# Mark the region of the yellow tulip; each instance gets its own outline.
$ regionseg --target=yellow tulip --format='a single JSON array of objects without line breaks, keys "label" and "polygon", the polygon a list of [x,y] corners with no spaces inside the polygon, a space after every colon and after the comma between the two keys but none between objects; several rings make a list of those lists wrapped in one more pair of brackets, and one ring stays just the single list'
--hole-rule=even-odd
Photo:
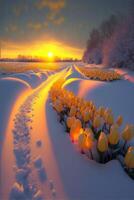
[{"label": "yellow tulip", "polygon": [[120,126],[122,125],[123,121],[123,117],[122,116],[118,116],[116,123]]},{"label": "yellow tulip", "polygon": [[134,137],[133,133],[133,129],[131,125],[126,125],[125,129],[123,131],[122,136],[125,141],[129,141],[130,140]]},{"label": "yellow tulip", "polygon": [[58,100],[56,100],[54,104],[54,107],[59,114],[61,111],[63,111],[63,107],[62,103]]},{"label": "yellow tulip", "polygon": [[112,125],[114,123],[114,119],[112,114],[111,113],[107,113],[106,119],[106,123],[110,125]]},{"label": "yellow tulip", "polygon": [[69,116],[70,115],[71,116],[75,116],[76,112],[77,111],[75,106],[72,106],[70,110]]},{"label": "yellow tulip", "polygon": [[81,149],[82,150],[86,151],[91,149],[93,145],[93,141],[91,137],[89,135],[87,136],[86,134],[82,133],[81,135],[80,133],[78,140],[78,144]]},{"label": "yellow tulip", "polygon": [[86,138],[86,135],[82,133],[82,134],[79,135],[78,140],[78,144],[81,149],[84,150]]},{"label": "yellow tulip", "polygon": [[93,125],[95,128],[99,128],[101,125],[101,118],[98,116],[96,116],[93,121]]},{"label": "yellow tulip", "polygon": [[76,118],[74,117],[68,117],[67,120],[67,127],[70,128],[72,128],[70,127],[74,124],[72,123],[75,123]]},{"label": "yellow tulip", "polygon": [[86,128],[84,132],[86,135],[92,134],[93,136],[93,132],[90,128]]},{"label": "yellow tulip", "polygon": [[104,113],[105,109],[103,107],[99,107],[98,112],[101,117],[105,114]]},{"label": "yellow tulip", "polygon": [[101,132],[100,136],[99,137],[97,147],[100,152],[106,152],[108,149],[108,142],[107,137],[104,132]]},{"label": "yellow tulip", "polygon": [[73,141],[77,141],[79,135],[81,131],[82,127],[81,121],[78,119],[76,119],[74,123],[71,127],[70,132],[70,137],[71,137]]},{"label": "yellow tulip", "polygon": [[87,135],[85,143],[85,150],[89,150],[93,147],[94,141],[93,143],[93,138],[91,134],[91,133]]},{"label": "yellow tulip", "polygon": [[84,122],[86,122],[90,120],[90,115],[89,111],[85,111],[83,114],[83,118]]},{"label": "yellow tulip", "polygon": [[76,113],[76,117],[80,119],[81,117],[81,115],[79,111]]},{"label": "yellow tulip", "polygon": [[129,147],[125,157],[124,161],[127,167],[131,169],[134,168],[134,147]]},{"label": "yellow tulip", "polygon": [[117,125],[112,125],[112,127],[110,129],[110,133],[108,139],[110,144],[115,145],[119,142],[119,134]]}]

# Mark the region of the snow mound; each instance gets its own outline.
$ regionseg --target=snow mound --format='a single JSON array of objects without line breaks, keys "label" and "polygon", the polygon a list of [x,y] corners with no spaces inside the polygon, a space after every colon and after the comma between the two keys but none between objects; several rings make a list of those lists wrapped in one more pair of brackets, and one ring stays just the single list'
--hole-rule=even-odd
[{"label": "snow mound", "polygon": [[34,88],[38,86],[42,81],[40,76],[38,75],[40,74],[35,73],[31,73],[30,76],[31,77],[30,82],[29,82],[32,88]]},{"label": "snow mound", "polygon": [[34,88],[38,86],[41,82],[47,79],[47,77],[46,73],[37,72],[39,73],[37,73],[31,72],[29,73],[19,73],[11,75],[11,77],[18,78],[18,79],[26,81],[29,85],[31,85],[32,88]]},{"label": "snow mound", "polygon": [[65,86],[66,90],[67,89],[74,92],[77,95],[82,98],[84,98],[88,100],[92,100],[97,106],[102,106],[106,107],[111,108],[116,118],[118,115],[122,115],[124,119],[124,124],[128,123],[132,123],[133,125],[134,114],[133,110],[134,94],[132,91],[134,91],[134,84],[128,81],[124,80],[122,80],[111,82],[105,83],[107,82],[102,82],[91,80],[79,80],[81,79],[75,80],[75,79],[67,83]]},{"label": "snow mound", "polygon": [[76,95],[79,91],[79,85],[82,80],[81,79],[71,78],[68,82],[68,79],[63,86],[64,86],[64,88],[75,93]]},{"label": "snow mound", "polygon": [[47,79],[47,74],[45,72],[41,72],[40,75],[41,80],[43,80],[43,81]]},{"label": "snow mound", "polygon": [[72,73],[68,76],[68,79],[73,78],[86,79],[88,79],[81,73],[80,72],[77,67],[73,65],[71,68],[72,69]]},{"label": "snow mound", "polygon": [[16,73],[18,74],[13,74],[11,77],[20,79],[26,81],[28,83],[29,83],[30,75],[29,75],[25,73]]},{"label": "snow mound", "polygon": [[24,81],[17,78],[9,77],[5,78],[0,79],[0,93],[1,91],[0,98],[0,104],[3,106],[0,106],[0,118],[1,124],[0,129],[0,133],[4,132],[6,124],[10,115],[10,113],[16,98],[20,95],[20,93],[27,90],[31,88],[29,84]]}]

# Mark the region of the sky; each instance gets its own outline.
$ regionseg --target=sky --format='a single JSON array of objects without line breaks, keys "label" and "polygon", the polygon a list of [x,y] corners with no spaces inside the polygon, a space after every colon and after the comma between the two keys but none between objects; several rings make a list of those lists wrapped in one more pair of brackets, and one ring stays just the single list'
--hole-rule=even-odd
[{"label": "sky", "polygon": [[128,14],[129,10],[129,4],[130,0],[0,0],[0,39],[2,51],[2,57],[16,57],[19,55],[32,56],[45,57],[51,53],[55,56],[62,58],[72,57],[75,58],[81,58],[85,47],[86,47],[86,42],[92,29],[98,27],[102,21],[106,19],[112,14]]}]

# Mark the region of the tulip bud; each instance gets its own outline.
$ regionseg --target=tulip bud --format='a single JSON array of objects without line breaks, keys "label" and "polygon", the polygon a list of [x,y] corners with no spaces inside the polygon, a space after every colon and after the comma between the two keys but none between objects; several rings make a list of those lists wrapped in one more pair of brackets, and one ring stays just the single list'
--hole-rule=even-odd
[{"label": "tulip bud", "polygon": [[81,115],[79,111],[76,113],[76,118],[77,118],[81,119]]},{"label": "tulip bud", "polygon": [[129,141],[130,140],[134,137],[133,132],[133,127],[131,125],[127,125],[124,130],[122,134],[122,136],[125,141]]},{"label": "tulip bud", "polygon": [[123,117],[122,116],[118,116],[116,123],[120,126],[122,125],[123,121]]},{"label": "tulip bud", "polygon": [[114,123],[114,119],[112,114],[110,113],[108,113],[106,117],[106,123],[110,125],[112,125]]},{"label": "tulip bud", "polygon": [[100,152],[102,152],[102,153],[107,151],[108,149],[108,142],[107,137],[104,132],[101,132],[100,137],[99,135],[98,143],[97,147]]},{"label": "tulip bud", "polygon": [[63,110],[63,106],[59,100],[56,100],[54,104],[54,107],[58,113],[62,112]]},{"label": "tulip bud", "polygon": [[86,135],[91,134],[93,135],[93,131],[89,128],[86,128],[84,132]]},{"label": "tulip bud", "polygon": [[83,115],[83,119],[85,123],[86,122],[90,120],[90,115],[89,111],[85,111]]},{"label": "tulip bud", "polygon": [[126,165],[129,169],[133,169],[134,167],[134,147],[129,147],[125,157],[125,160],[124,161]]},{"label": "tulip bud", "polygon": [[82,133],[82,134],[79,135],[78,140],[78,144],[80,148],[80,149],[84,150],[84,147],[86,139],[86,135]]},{"label": "tulip bud", "polygon": [[68,117],[67,120],[67,127],[70,128],[72,128],[70,127],[74,124],[72,123],[75,123],[76,118],[74,117]]},{"label": "tulip bud", "polygon": [[99,128],[101,125],[101,118],[98,116],[97,116],[94,118],[93,125],[95,128]]},{"label": "tulip bud", "polygon": [[91,150],[91,148],[92,148],[94,143],[93,140],[93,135],[91,133],[87,135],[85,143],[85,150]]},{"label": "tulip bud", "polygon": [[105,111],[103,107],[99,107],[98,112],[101,117],[104,115],[104,111]]},{"label": "tulip bud", "polygon": [[71,116],[75,116],[76,112],[76,107],[75,106],[71,106],[70,112],[69,115]]},{"label": "tulip bud", "polygon": [[119,142],[119,134],[117,125],[112,125],[112,127],[110,129],[110,133],[108,138],[110,143],[110,144],[115,145]]},{"label": "tulip bud", "polygon": [[74,123],[71,127],[70,131],[70,135],[73,141],[77,141],[79,135],[81,131],[82,125],[80,120],[78,119],[76,119]]}]

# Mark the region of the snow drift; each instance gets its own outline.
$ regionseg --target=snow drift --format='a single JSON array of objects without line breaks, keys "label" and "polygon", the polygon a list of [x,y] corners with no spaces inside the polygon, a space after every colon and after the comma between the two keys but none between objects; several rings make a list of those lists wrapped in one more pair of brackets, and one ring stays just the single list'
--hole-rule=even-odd
[{"label": "snow drift", "polygon": [[[0,93],[1,91],[0,100],[0,105],[1,103],[0,110],[0,122],[1,120],[0,133],[2,134],[4,132],[6,124],[7,121],[14,103],[16,99],[22,92],[31,88],[29,84],[24,81],[17,78],[16,78],[6,77],[8,78],[4,78],[0,79]],[[1,135],[0,135],[1,138],[3,136]]]}]

